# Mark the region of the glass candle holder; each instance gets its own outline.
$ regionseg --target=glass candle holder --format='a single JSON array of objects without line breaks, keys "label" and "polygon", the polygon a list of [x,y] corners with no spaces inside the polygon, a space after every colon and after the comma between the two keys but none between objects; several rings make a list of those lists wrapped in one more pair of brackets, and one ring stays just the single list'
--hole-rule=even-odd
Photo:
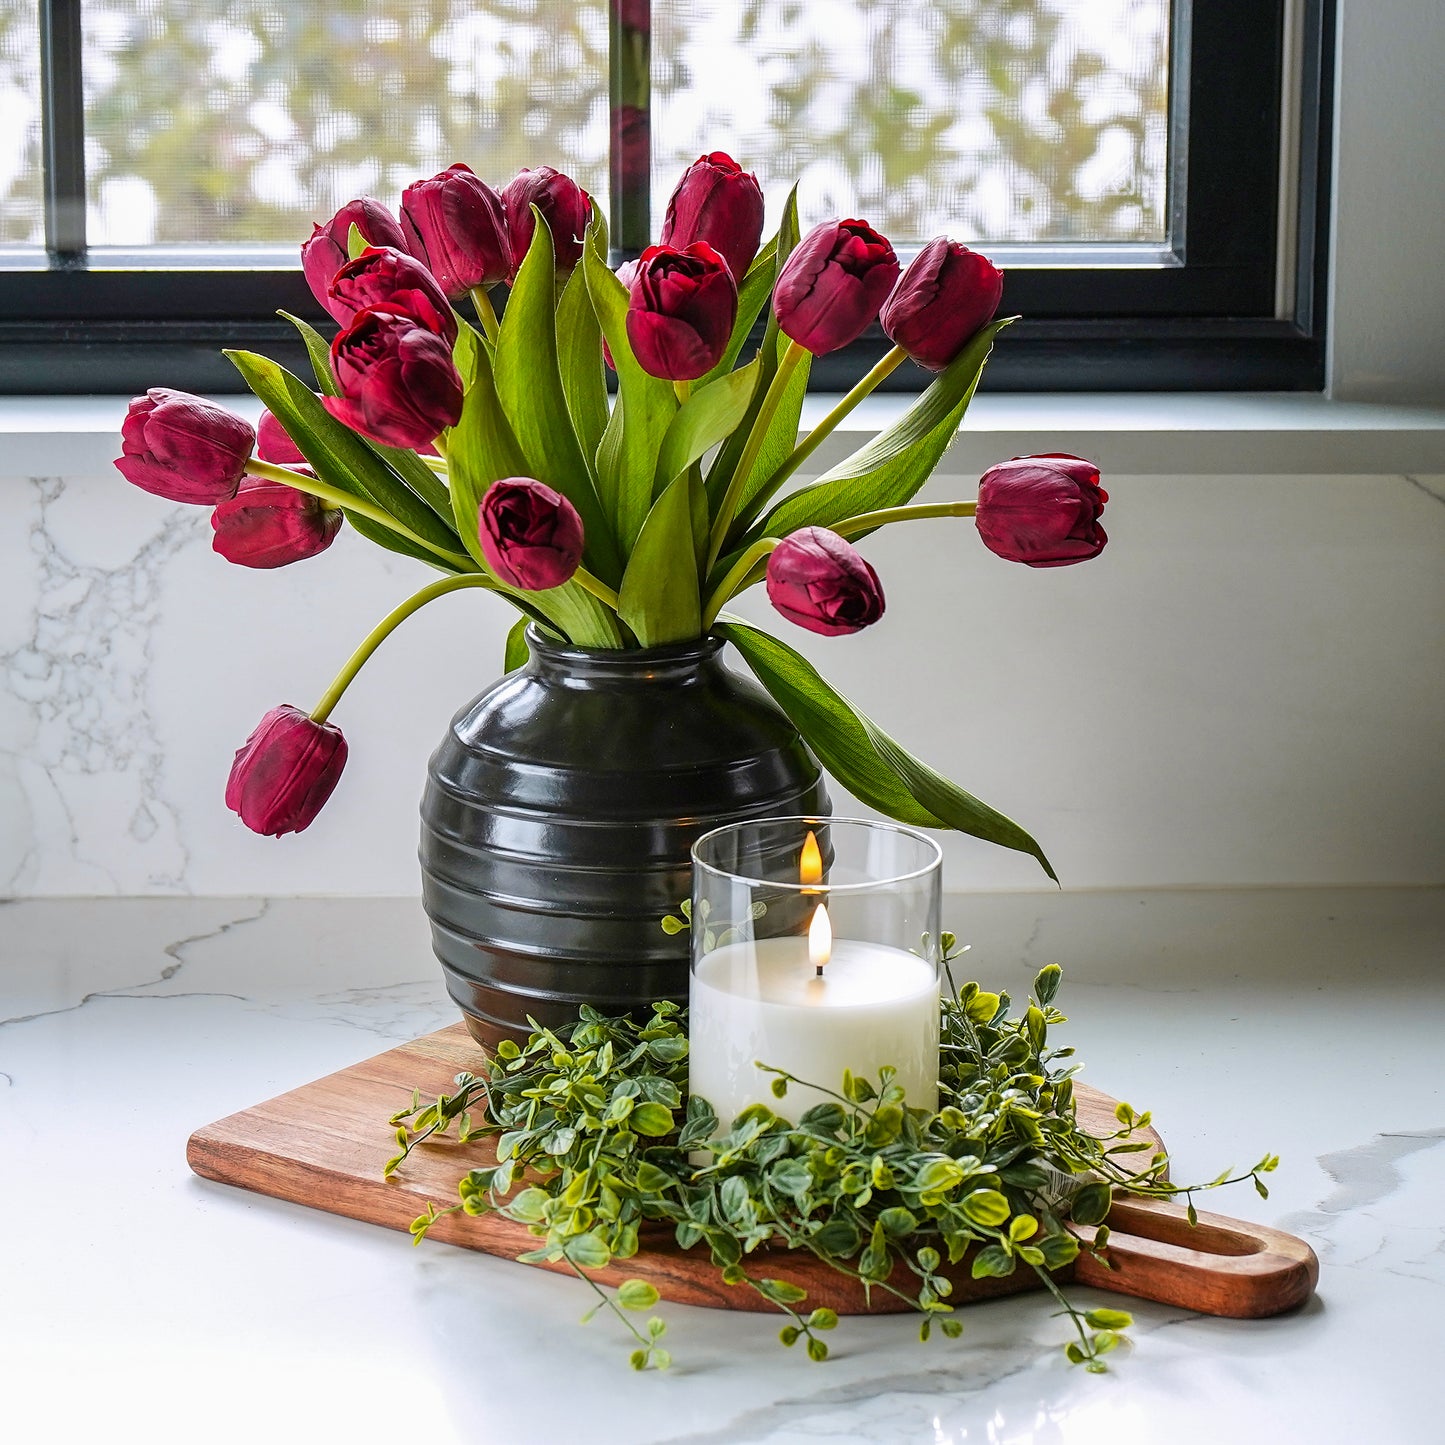
[{"label": "glass candle holder", "polygon": [[[845,1069],[879,1086],[879,1069],[893,1067],[909,1105],[937,1109],[942,850],[922,833],[889,823],[837,818],[787,817],[730,824],[703,835],[694,846],[689,1029],[690,1092],[710,1102],[724,1130],[745,1107],[761,1102],[791,1120],[841,1092]],[[774,1075],[758,1064],[793,1075],[785,1099],[772,1094]]]}]

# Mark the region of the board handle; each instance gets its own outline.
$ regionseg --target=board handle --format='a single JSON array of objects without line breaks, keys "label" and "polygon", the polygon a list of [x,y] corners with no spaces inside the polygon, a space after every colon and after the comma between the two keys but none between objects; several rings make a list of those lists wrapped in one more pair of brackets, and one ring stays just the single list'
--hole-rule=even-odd
[{"label": "board handle", "polygon": [[[1201,1212],[1196,1225],[1190,1225],[1184,1206],[1120,1193],[1114,1197],[1107,1223],[1110,1231],[1104,1253],[1112,1269],[1085,1250],[1077,1257],[1072,1278],[1078,1283],[1212,1315],[1235,1318],[1264,1318],[1294,1308],[1311,1296],[1319,1279],[1317,1255],[1303,1239],[1264,1226]],[[1095,1226],[1069,1225],[1073,1233],[1086,1245],[1093,1242]]]}]

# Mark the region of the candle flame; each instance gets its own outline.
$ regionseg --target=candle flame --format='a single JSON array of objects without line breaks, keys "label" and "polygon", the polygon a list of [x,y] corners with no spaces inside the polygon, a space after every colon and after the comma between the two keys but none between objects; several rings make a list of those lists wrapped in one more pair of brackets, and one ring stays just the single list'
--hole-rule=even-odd
[{"label": "candle flame", "polygon": [[830,960],[832,945],[832,931],[831,924],[825,904],[820,903],[815,911],[808,933],[808,950],[810,964],[815,967],[818,977],[822,975],[824,967]]},{"label": "candle flame", "polygon": [[823,879],[823,866],[821,854],[814,832],[809,830],[800,855],[800,880],[803,885],[817,884]]}]

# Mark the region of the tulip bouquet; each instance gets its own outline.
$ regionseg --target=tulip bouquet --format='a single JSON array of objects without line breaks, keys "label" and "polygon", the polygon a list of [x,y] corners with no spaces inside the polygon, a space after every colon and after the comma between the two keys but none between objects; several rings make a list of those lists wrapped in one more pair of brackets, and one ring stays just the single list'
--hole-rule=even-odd
[{"label": "tulip bouquet", "polygon": [[[373,199],[352,201],[301,248],[307,282],[340,329],[330,341],[294,316],[315,372],[314,387],[260,354],[227,353],[267,409],[258,427],[188,394],[156,388],[130,405],[118,467],[136,485],[174,500],[212,505],[216,552],[237,564],[268,569],[309,558],[331,545],[344,517],[364,538],[443,572],[378,624],[311,711],[274,708],[236,756],[226,802],[255,831],[276,835],[308,826],[343,770],[347,743],[328,717],[357,670],[400,622],[431,599],[468,586],[497,593],[522,614],[505,649],[508,670],[527,659],[526,626],[587,649],[653,648],[715,633],[731,641],[831,774],[864,802],[905,823],[954,828],[1032,855],[1054,876],[1040,846],[1021,828],[917,760],[836,692],[792,647],[724,611],[735,596],[759,582],[787,621],[824,636],[857,632],[883,616],[884,588],[854,544],[882,526],[931,517],[973,518],[982,543],[999,557],[1033,566],[1059,566],[1093,557],[1105,546],[1097,468],[1068,455],[1015,458],[987,472],[975,501],[910,505],[955,435],[996,337],[1003,276],[986,258],[947,238],[930,241],[904,270],[888,240],[861,219],[830,220],[801,235],[794,193],[775,237],[762,243],[764,200],[757,180],[720,152],[690,166],[672,195],[659,243],[613,272],[604,218],[581,187],[549,167],[525,170],[499,193],[461,164],[405,190],[398,218]],[[936,375],[891,427],[802,487],[784,492],[824,439],[890,372],[910,359]],[[876,319],[894,345],[801,441],[798,427],[813,358],[855,342]]]}]

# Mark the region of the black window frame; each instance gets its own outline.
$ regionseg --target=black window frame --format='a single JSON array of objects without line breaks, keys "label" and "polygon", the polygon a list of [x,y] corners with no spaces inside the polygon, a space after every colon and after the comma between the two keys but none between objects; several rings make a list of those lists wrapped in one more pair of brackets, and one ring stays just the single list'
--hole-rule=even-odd
[{"label": "black window frame", "polygon": [[[995,351],[984,384],[993,391],[1321,390],[1325,373],[1325,298],[1335,8],[1326,0],[1174,0],[1169,207],[1174,244],[1160,248],[1080,246],[986,247],[1006,270],[1004,310],[1024,317]],[[141,266],[109,252],[86,253],[80,0],[40,0],[46,252],[44,267],[0,269],[0,392],[12,394],[126,392],[163,384],[206,393],[245,390],[220,348],[239,346],[266,352],[296,370],[307,364],[293,329],[274,315],[278,308],[320,318],[299,270],[277,269],[275,250],[226,251],[224,268]],[[877,358],[879,336],[871,335],[814,365],[814,386],[843,390]],[[1295,170],[1294,213],[1280,224],[1281,159]],[[884,389],[915,390],[928,379],[915,367],[894,372]],[[613,235],[649,235],[644,217],[613,215]],[[1289,286],[1280,287],[1282,236],[1291,245]],[[1286,55],[1299,58],[1293,94],[1285,81]]]}]

